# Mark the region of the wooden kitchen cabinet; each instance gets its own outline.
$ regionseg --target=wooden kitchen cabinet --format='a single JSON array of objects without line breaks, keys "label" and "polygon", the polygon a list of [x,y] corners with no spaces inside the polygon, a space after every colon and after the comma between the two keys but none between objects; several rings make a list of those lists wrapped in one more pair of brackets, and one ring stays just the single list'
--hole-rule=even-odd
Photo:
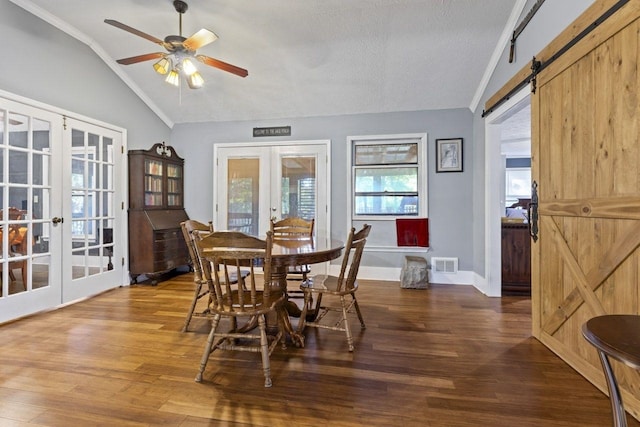
[{"label": "wooden kitchen cabinet", "polygon": [[531,296],[531,239],[529,233],[529,228],[527,223],[506,223],[502,222],[502,295],[516,295]]}]

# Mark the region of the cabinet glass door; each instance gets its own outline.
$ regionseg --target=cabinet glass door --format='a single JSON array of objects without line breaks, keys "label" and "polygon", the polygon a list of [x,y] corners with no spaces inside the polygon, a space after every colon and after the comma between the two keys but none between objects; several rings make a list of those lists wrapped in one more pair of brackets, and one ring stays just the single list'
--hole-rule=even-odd
[{"label": "cabinet glass door", "polygon": [[182,194],[183,185],[182,180],[182,167],[177,165],[167,164],[167,203],[168,207],[180,207],[183,205]]},{"label": "cabinet glass door", "polygon": [[145,160],[144,190],[145,194],[145,205],[149,207],[158,207],[163,205],[163,164],[161,161],[153,160]]}]

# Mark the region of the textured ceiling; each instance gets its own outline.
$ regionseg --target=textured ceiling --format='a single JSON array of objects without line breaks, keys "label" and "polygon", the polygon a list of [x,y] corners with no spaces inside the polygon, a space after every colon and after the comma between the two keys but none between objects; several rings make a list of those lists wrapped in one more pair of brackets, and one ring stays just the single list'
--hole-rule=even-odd
[{"label": "textured ceiling", "polygon": [[213,57],[247,69],[250,76],[243,78],[197,63],[205,81],[205,87],[197,90],[171,88],[152,68],[153,61],[125,66],[114,63],[118,59],[163,50],[160,46],[104,23],[105,18],[116,20],[161,39],[170,34],[178,34],[178,15],[170,0],[120,0],[98,1],[76,0],[10,0],[91,45],[130,85],[168,124],[189,122],[247,120],[471,107],[494,50],[517,2],[508,0],[192,0],[183,18],[183,36],[189,36],[201,28],[208,28],[219,36],[218,40],[199,49],[198,53]]},{"label": "textured ceiling", "polygon": [[501,124],[501,153],[509,157],[531,157],[531,108],[530,101],[528,98],[525,103],[514,107],[511,115]]}]

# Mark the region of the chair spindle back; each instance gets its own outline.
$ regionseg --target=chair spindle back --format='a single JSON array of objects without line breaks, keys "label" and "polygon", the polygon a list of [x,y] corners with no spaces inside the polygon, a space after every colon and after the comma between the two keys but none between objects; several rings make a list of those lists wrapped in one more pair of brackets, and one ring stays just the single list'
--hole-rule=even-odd
[{"label": "chair spindle back", "polygon": [[340,273],[338,277],[338,291],[352,289],[356,281],[360,263],[368,235],[371,229],[371,225],[365,224],[362,229],[356,233],[355,228],[351,228],[345,247]]},{"label": "chair spindle back", "polygon": [[297,217],[290,217],[277,221],[271,220],[270,229],[273,234],[275,239],[298,238],[302,238],[306,237],[311,238],[313,235],[315,219],[307,220]]},{"label": "chair spindle back", "polygon": [[[210,292],[214,297],[209,310],[229,316],[247,316],[265,313],[273,309],[277,303],[283,299],[284,295],[273,297],[271,293],[271,262],[272,234],[268,231],[266,241],[239,232],[229,231],[220,231],[207,234],[202,236],[200,232],[195,240],[197,252],[202,268],[203,278],[208,284]],[[255,269],[263,267],[263,282],[260,287],[256,279]],[[248,277],[241,274],[241,268],[250,270]],[[238,278],[237,285],[233,285],[232,275]]]}]

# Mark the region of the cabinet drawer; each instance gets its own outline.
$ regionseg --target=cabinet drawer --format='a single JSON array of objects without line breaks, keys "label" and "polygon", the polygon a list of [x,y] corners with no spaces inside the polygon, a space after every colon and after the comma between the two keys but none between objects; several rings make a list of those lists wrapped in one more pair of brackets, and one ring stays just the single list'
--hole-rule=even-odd
[{"label": "cabinet drawer", "polygon": [[161,259],[157,258],[154,263],[154,271],[161,271],[170,270],[184,265],[188,265],[188,259],[184,257],[178,256],[178,257],[166,259]]},{"label": "cabinet drawer", "polygon": [[171,239],[172,240],[156,241],[154,244],[154,252],[172,252],[186,250],[186,245],[184,241],[185,240]]},{"label": "cabinet drawer", "polygon": [[164,241],[168,240],[183,239],[183,237],[181,233],[181,230],[177,229],[170,229],[172,230],[168,230],[156,231],[154,233],[154,240],[157,242]]}]

